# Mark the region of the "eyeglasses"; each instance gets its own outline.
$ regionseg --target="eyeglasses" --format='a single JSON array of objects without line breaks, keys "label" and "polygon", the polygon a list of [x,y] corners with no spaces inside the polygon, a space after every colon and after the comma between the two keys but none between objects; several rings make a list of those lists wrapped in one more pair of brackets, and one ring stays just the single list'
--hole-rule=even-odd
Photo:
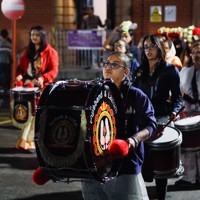
[{"label": "eyeglasses", "polygon": [[153,50],[159,47],[155,44],[151,44],[150,46],[144,46],[144,50],[146,51],[149,50]]},{"label": "eyeglasses", "polygon": [[114,48],[122,48],[126,46],[123,45],[114,45]]},{"label": "eyeglasses", "polygon": [[190,55],[192,56],[196,55],[200,55],[200,51],[196,52],[191,52]]},{"label": "eyeglasses", "polygon": [[124,66],[114,62],[112,63],[107,60],[103,61],[103,67],[105,68],[109,66],[110,67],[113,69],[118,69],[119,67],[126,68]]}]

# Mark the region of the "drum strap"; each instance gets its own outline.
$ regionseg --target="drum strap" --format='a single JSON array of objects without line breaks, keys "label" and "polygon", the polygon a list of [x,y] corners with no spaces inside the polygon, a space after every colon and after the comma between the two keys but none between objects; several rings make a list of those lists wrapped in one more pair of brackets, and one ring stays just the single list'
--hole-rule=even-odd
[{"label": "drum strap", "polygon": [[34,66],[34,60],[31,60],[31,67],[33,79],[36,78],[36,70]]},{"label": "drum strap", "polygon": [[198,92],[196,80],[196,70],[194,70],[194,74],[192,80],[192,88],[193,96],[195,101],[198,102]]},{"label": "drum strap", "polygon": [[129,91],[131,84],[128,80],[125,80],[123,83],[123,84],[120,90],[121,90],[121,92],[123,95],[123,99],[125,107],[126,109],[128,97],[129,93]]},{"label": "drum strap", "polygon": [[31,80],[39,78],[38,77],[36,74],[36,70],[34,66],[34,59],[35,61],[38,57],[39,56],[35,57],[37,58],[31,59],[30,63],[31,61],[31,68],[32,76],[31,76],[27,74],[25,74],[24,79],[28,79]]},{"label": "drum strap", "polygon": [[197,101],[189,96],[185,94],[184,93],[183,99],[188,102],[188,103],[193,104],[199,103],[200,106],[200,100],[198,101]]}]

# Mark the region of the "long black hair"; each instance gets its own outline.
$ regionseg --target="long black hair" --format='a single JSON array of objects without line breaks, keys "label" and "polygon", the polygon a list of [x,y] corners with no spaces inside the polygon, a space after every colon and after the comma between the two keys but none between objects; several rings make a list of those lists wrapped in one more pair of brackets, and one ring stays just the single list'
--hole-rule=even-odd
[{"label": "long black hair", "polygon": [[28,51],[27,58],[31,59],[29,60],[34,59],[34,57],[36,54],[37,52],[39,56],[40,52],[42,52],[46,47],[48,45],[46,32],[42,26],[34,26],[32,27],[31,28],[29,32],[30,37],[31,37],[31,31],[34,30],[38,31],[39,34],[41,39],[40,46],[38,50],[37,51],[36,53],[35,45],[32,42],[30,38],[29,42],[28,47]]},{"label": "long black hair", "polygon": [[140,70],[140,74],[142,77],[142,81],[145,83],[149,76],[149,61],[145,53],[144,46],[145,41],[149,38],[152,43],[152,44],[157,45],[158,49],[158,63],[156,64],[155,71],[153,76],[156,76],[158,74],[162,67],[164,67],[166,62],[165,63],[164,54],[165,56],[164,52],[163,43],[160,38],[153,34],[149,34],[151,35],[146,35],[143,39],[142,46],[141,63],[140,67],[137,69]]}]

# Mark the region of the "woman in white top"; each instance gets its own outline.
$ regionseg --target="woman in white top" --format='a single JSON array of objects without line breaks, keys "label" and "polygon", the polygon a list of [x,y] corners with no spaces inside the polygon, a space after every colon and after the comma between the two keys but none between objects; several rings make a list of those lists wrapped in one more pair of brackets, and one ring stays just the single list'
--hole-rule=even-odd
[{"label": "woman in white top", "polygon": [[165,53],[165,61],[172,64],[178,68],[179,70],[180,71],[182,67],[182,64],[180,59],[177,55],[176,57],[176,50],[174,45],[172,41],[168,40],[167,40],[163,42]]},{"label": "woman in white top", "polygon": [[[180,72],[180,77],[181,85],[183,93],[183,97],[185,106],[185,110],[184,111],[187,117],[200,115],[200,43],[196,43],[192,46],[191,50],[191,54],[193,63],[192,65],[187,67],[183,67],[181,71]],[[200,173],[199,175],[200,167],[200,150],[197,150],[193,151],[188,151],[182,152],[182,159],[185,171],[184,172],[183,178],[175,183],[178,186],[187,186],[191,187],[200,185]]]}]

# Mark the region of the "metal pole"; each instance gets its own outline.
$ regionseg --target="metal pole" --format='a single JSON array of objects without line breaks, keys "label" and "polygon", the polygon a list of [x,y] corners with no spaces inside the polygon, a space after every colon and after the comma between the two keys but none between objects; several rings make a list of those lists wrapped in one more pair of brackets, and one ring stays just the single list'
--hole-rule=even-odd
[{"label": "metal pole", "polygon": [[15,85],[16,73],[16,19],[14,20],[12,20],[12,60],[11,75],[11,87],[12,89]]}]

